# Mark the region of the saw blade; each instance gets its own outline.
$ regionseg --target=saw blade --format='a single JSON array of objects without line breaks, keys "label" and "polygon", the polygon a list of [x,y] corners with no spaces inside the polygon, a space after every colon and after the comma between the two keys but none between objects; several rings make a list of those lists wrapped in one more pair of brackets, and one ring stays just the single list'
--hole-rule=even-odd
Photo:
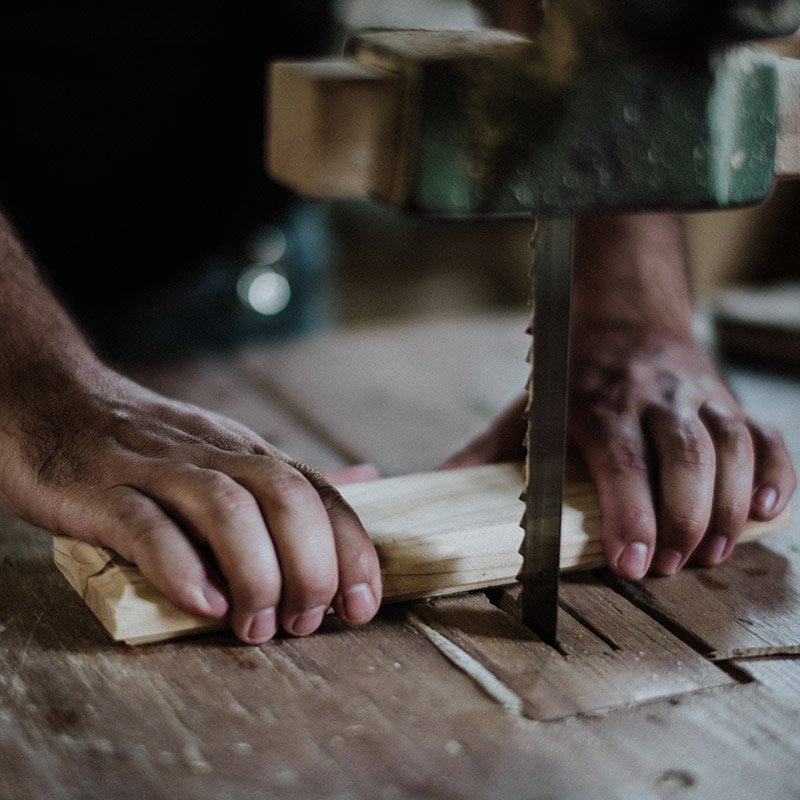
[{"label": "saw blade", "polygon": [[569,359],[570,308],[574,242],[574,220],[570,217],[538,221],[534,236],[534,263],[532,273],[531,327],[532,343],[529,359],[531,368],[528,385],[526,482],[523,497],[525,509],[521,524],[525,530],[520,552],[524,561],[517,579],[522,583],[521,614],[522,622],[547,644],[557,645],[558,594],[562,506],[566,447],[566,423]]}]

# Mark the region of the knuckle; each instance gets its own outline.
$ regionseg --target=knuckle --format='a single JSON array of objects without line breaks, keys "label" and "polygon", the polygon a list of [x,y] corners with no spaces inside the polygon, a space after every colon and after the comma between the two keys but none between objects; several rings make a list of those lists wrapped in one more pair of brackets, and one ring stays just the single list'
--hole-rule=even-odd
[{"label": "knuckle", "polygon": [[750,504],[748,497],[744,502],[736,500],[722,500],[717,503],[714,510],[714,518],[715,526],[728,532],[733,532],[738,533],[747,518]]},{"label": "knuckle", "polygon": [[751,436],[744,424],[740,420],[728,417],[718,421],[715,427],[715,436],[718,446],[738,458],[748,457],[752,452],[753,448]]},{"label": "knuckle", "polygon": [[627,438],[616,437],[610,440],[606,453],[605,464],[606,470],[613,473],[621,473],[634,472],[645,473],[649,470],[646,454],[639,443]]},{"label": "knuckle", "polygon": [[364,541],[359,538],[349,543],[341,548],[339,558],[342,571],[346,571],[349,576],[359,576],[367,580],[380,572],[380,566],[376,551],[369,541]]},{"label": "knuckle", "polygon": [[676,542],[688,547],[693,547],[702,539],[706,532],[708,521],[690,512],[673,512],[669,515],[668,520],[671,533],[671,539]]},{"label": "knuckle", "polygon": [[618,536],[626,541],[651,541],[655,536],[657,524],[654,512],[645,508],[634,506],[628,506],[621,510],[616,521],[617,530],[615,532]]},{"label": "knuckle", "polygon": [[[158,526],[152,523],[143,523],[139,520],[139,524],[129,527],[126,538],[126,547],[132,555],[130,559],[136,563],[142,560],[142,556],[150,554],[155,548],[158,537]],[[128,557],[124,552],[123,556]]]},{"label": "knuckle", "polygon": [[714,462],[714,454],[709,437],[695,423],[683,420],[679,422],[675,427],[668,441],[669,454],[681,463],[691,466],[701,468],[713,466]]},{"label": "knuckle", "polygon": [[335,570],[314,569],[305,571],[287,581],[285,592],[289,603],[299,608],[308,608],[324,603],[329,603],[336,591],[338,583],[338,577]]},{"label": "knuckle", "polygon": [[251,571],[229,581],[236,606],[240,609],[255,610],[276,606],[280,599],[281,585],[280,576],[268,570],[256,572]]},{"label": "knuckle", "polygon": [[338,579],[334,576],[317,577],[307,576],[296,578],[286,583],[284,595],[286,607],[301,610],[308,608],[313,608],[319,605],[328,605],[335,594],[338,587]]},{"label": "knuckle", "polygon": [[226,509],[226,511],[249,510],[253,509],[256,505],[255,499],[247,489],[225,474],[212,472],[205,477],[204,493],[209,506]]},{"label": "knuckle", "polygon": [[111,506],[115,518],[120,527],[132,533],[142,526],[143,518],[143,510],[141,505],[133,495],[117,493]]},{"label": "knuckle", "polygon": [[268,482],[266,489],[273,503],[291,506],[303,502],[307,502],[309,498],[314,497],[317,493],[306,478],[301,474],[289,466],[273,470]]},{"label": "knuckle", "polygon": [[155,542],[158,532],[159,526],[156,520],[146,510],[141,502],[133,495],[119,493],[112,506],[113,516],[119,529],[122,533],[125,546],[137,552],[150,548]]}]

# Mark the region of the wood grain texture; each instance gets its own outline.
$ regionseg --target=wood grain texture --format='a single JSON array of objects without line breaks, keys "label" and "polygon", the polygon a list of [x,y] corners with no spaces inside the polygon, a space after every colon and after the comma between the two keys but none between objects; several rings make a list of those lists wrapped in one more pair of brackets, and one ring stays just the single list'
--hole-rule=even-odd
[{"label": "wood grain texture", "polygon": [[649,578],[638,584],[615,582],[616,588],[649,613],[673,628],[691,632],[700,651],[714,660],[773,655],[800,655],[800,550],[794,533],[786,532],[770,537],[768,547],[753,543],[737,548],[729,559],[714,569],[686,569],[667,581]]},{"label": "wood grain texture", "polygon": [[279,398],[314,426],[327,442],[336,442],[356,459],[375,463],[383,476],[405,475],[433,469],[487,426],[512,399],[522,393],[530,371],[525,358],[531,340],[525,333],[530,314],[514,311],[501,314],[476,313],[470,316],[441,316],[367,326],[315,335],[282,346],[249,348],[242,353],[237,365],[265,396]]},{"label": "wood grain texture", "polygon": [[[295,798],[302,800],[406,800],[512,798],[569,798],[573,800],[719,800],[797,800],[800,741],[800,660],[796,657],[749,658],[732,663],[755,679],[546,722],[532,720],[500,703],[405,618],[402,606],[385,606],[371,625],[351,631],[328,617],[318,635],[302,639],[280,637],[261,647],[238,646],[227,633],[132,648],[117,646],[52,564],[52,536],[0,510],[0,798],[164,800]],[[393,473],[415,472],[450,449],[472,424],[482,426],[521,387],[510,371],[518,357],[523,375],[526,338],[505,316],[478,320],[471,335],[466,323],[392,326],[391,347],[373,353],[374,383],[364,361],[367,352],[349,336],[328,338],[327,364],[297,345],[286,348],[323,371],[303,382],[298,369],[287,405],[300,404],[315,421],[297,443],[325,428],[346,438],[353,429],[359,458],[379,462]],[[727,375],[749,415],[779,427],[800,464],[797,410],[800,405],[800,382],[737,369]],[[620,632],[614,629],[603,639],[565,613],[561,640],[568,662],[612,652]],[[237,411],[237,396],[258,398],[240,371],[225,372],[228,389],[214,392],[221,411]],[[152,369],[153,382],[175,386],[187,400],[195,399],[194,370]],[[764,546],[779,553],[795,544],[788,532],[765,539]],[[477,594],[433,601],[468,606]],[[448,346],[453,354],[448,369],[428,369],[428,358],[446,366]],[[392,369],[391,390],[381,392],[381,382]],[[420,432],[419,416],[439,422]],[[529,642],[531,671],[536,666],[535,642]],[[353,406],[375,413],[352,419]],[[258,417],[257,401],[240,411]],[[381,435],[385,419],[392,419],[391,435]],[[366,338],[379,345],[380,331],[369,331]],[[264,347],[264,364],[271,360],[273,348]],[[283,448],[292,453],[291,428]],[[262,389],[266,406],[275,396]],[[411,399],[397,388],[408,385]]]},{"label": "wood grain texture", "polygon": [[[521,465],[513,463],[401,476],[340,487],[340,491],[358,514],[376,548],[381,565],[385,601],[389,602],[465,591],[511,583],[522,565],[518,550],[522,534],[519,525],[522,509],[519,499],[523,484]],[[53,542],[55,564],[115,639],[134,645],[225,627],[225,622],[180,612],[132,566],[107,550],[58,535]],[[603,565],[596,494],[590,483],[568,485],[563,508],[561,567],[566,572]],[[788,512],[771,523],[748,523],[744,539],[761,537],[788,524]]]},{"label": "wood grain texture", "polygon": [[[599,784],[613,798],[619,778],[612,766],[598,762],[593,778],[573,774],[569,763],[537,735],[519,735],[516,722],[466,675],[458,671],[392,607],[384,608],[368,627],[352,630],[329,617],[317,635],[302,639],[279,637],[263,647],[240,646],[227,634],[133,648],[116,647],[96,620],[88,619],[78,595],[62,593],[62,578],[51,565],[40,534],[37,560],[0,560],[0,581],[15,590],[0,593],[0,794],[3,800],[105,799],[294,798],[298,800],[404,798],[522,796],[533,781],[552,797],[567,784],[572,798],[592,800]],[[643,780],[631,774],[629,798],[650,797]],[[0,545],[5,545],[6,518],[0,513]]]},{"label": "wood grain texture", "polygon": [[483,666],[520,699],[520,712],[530,719],[551,720],[580,713],[636,704],[710,688],[733,685],[737,682],[596,578],[583,575],[568,577],[561,586],[561,617],[569,619],[572,626],[587,628],[607,646],[565,656],[540,641],[518,621],[488,601],[485,595],[478,593],[466,598],[437,598],[413,604],[413,612]]}]

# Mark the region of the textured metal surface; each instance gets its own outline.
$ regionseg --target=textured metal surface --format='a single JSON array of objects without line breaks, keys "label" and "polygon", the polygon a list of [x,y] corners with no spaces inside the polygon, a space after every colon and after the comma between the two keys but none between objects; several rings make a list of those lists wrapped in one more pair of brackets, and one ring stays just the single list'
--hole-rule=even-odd
[{"label": "textured metal surface", "polygon": [[616,18],[574,9],[582,4],[557,3],[537,41],[486,31],[384,31],[359,34],[348,45],[355,58],[404,74],[407,85],[407,111],[402,139],[403,162],[392,203],[414,211],[447,216],[529,216],[531,212],[555,216],[598,209],[619,210],[720,208],[756,204],[768,195],[774,183],[774,152],[778,120],[778,58],[761,45],[703,44],[687,51],[660,41],[639,41]]},{"label": "textured metal surface", "polygon": [[522,621],[542,639],[553,646],[557,645],[557,613],[561,520],[564,474],[568,371],[570,302],[573,259],[574,220],[570,217],[540,221],[541,230],[537,233],[533,275],[532,366],[529,388],[526,485],[524,497],[525,511],[522,520],[524,536],[520,551],[523,557],[523,565],[518,577],[522,585],[521,605]]}]

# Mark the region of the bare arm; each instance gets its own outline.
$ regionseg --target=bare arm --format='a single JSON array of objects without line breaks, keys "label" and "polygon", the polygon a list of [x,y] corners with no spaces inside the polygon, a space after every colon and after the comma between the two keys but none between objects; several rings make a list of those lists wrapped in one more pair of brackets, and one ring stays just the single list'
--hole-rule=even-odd
[{"label": "bare arm", "polygon": [[0,216],[0,501],[23,518],[49,530],[113,548],[138,566],[172,601],[189,612],[217,617],[230,612],[234,631],[244,642],[259,643],[272,638],[279,626],[297,636],[317,629],[329,604],[347,623],[360,624],[372,619],[380,600],[380,574],[376,554],[355,514],[319,472],[295,462],[242,425],[196,407],[158,396],[102,364],[45,284],[6,218]]}]

